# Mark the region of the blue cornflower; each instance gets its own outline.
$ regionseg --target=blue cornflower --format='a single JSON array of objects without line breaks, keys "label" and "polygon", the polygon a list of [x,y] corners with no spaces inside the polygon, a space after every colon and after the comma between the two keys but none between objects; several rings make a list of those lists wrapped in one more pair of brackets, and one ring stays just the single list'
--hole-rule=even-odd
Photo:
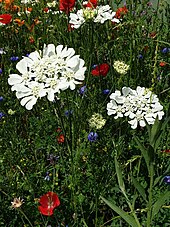
[{"label": "blue cornflower", "polygon": [[143,55],[141,54],[139,54],[138,57],[139,59],[143,59]]},{"label": "blue cornflower", "polygon": [[0,113],[0,121],[1,119],[1,118],[5,116],[5,114],[1,112]]},{"label": "blue cornflower", "polygon": [[166,54],[166,53],[170,52],[170,48],[163,48],[162,51],[162,53]]},{"label": "blue cornflower", "polygon": [[3,101],[4,98],[1,96],[0,97],[0,102]]},{"label": "blue cornflower", "polygon": [[73,111],[71,110],[66,110],[64,114],[65,114],[66,117],[68,117],[72,115],[73,113]]},{"label": "blue cornflower", "polygon": [[97,140],[98,136],[99,135],[95,132],[90,132],[88,135],[88,140],[91,142],[95,142]]},{"label": "blue cornflower", "polygon": [[104,91],[103,89],[103,94],[107,95],[111,92],[110,91],[109,89],[105,89]]},{"label": "blue cornflower", "polygon": [[164,180],[165,183],[170,184],[170,176],[165,176],[163,180]]},{"label": "blue cornflower", "polygon": [[3,71],[0,67],[0,73],[1,75]]},{"label": "blue cornflower", "polygon": [[87,89],[86,85],[82,86],[79,90],[79,92],[82,96],[83,95],[86,93]]},{"label": "blue cornflower", "polygon": [[9,59],[14,62],[19,60],[19,57],[17,56],[13,56]]}]

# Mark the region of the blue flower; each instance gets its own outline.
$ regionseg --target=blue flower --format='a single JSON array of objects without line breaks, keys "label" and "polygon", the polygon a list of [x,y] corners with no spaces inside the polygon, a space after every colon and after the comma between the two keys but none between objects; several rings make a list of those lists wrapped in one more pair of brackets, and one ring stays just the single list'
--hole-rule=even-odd
[{"label": "blue flower", "polygon": [[104,91],[103,89],[103,94],[107,95],[111,92],[110,91],[109,89],[105,89]]},{"label": "blue flower", "polygon": [[88,135],[88,140],[91,142],[95,142],[97,140],[98,136],[99,135],[95,132],[90,132]]},{"label": "blue flower", "polygon": [[1,112],[0,113],[0,121],[1,119],[1,118],[5,116],[5,114]]},{"label": "blue flower", "polygon": [[0,67],[0,73],[1,75],[3,71]]},{"label": "blue flower", "polygon": [[79,90],[79,92],[82,96],[83,95],[86,93],[87,89],[86,85],[82,86]]},{"label": "blue flower", "polygon": [[166,54],[166,53],[170,52],[170,48],[163,48],[162,51],[162,53]]},{"label": "blue flower", "polygon": [[9,59],[14,62],[19,60],[19,57],[17,56],[13,56]]},{"label": "blue flower", "polygon": [[65,114],[66,117],[68,117],[72,115],[73,113],[73,111],[71,110],[66,110],[64,114]]},{"label": "blue flower", "polygon": [[139,59],[143,59],[143,55],[141,54],[139,54],[138,57]]},{"label": "blue flower", "polygon": [[0,97],[0,102],[3,101],[4,98],[1,96]]},{"label": "blue flower", "polygon": [[96,64],[92,65],[92,69],[96,68],[96,67],[99,65]]},{"label": "blue flower", "polygon": [[170,184],[170,176],[165,176],[163,180],[164,180],[165,183]]}]

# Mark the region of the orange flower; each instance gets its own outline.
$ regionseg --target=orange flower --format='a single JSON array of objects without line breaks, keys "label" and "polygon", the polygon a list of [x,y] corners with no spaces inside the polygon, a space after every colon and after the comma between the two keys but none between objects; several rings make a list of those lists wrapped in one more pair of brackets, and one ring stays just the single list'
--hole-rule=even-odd
[{"label": "orange flower", "polygon": [[13,21],[19,25],[17,26],[22,26],[25,22],[25,20],[22,20],[21,22],[21,20],[17,18]]},{"label": "orange flower", "polygon": [[160,65],[162,67],[166,66],[167,63],[165,62],[160,62],[159,66]]},{"label": "orange flower", "polygon": [[60,144],[64,143],[65,139],[64,134],[60,134],[60,135],[56,137],[59,144]]},{"label": "orange flower", "polygon": [[28,7],[30,8],[26,8],[26,12],[27,11],[31,13],[33,9],[32,7]]},{"label": "orange flower", "polygon": [[119,19],[125,15],[128,11],[127,7],[125,5],[124,7],[118,8],[118,11],[117,9],[115,17]]}]

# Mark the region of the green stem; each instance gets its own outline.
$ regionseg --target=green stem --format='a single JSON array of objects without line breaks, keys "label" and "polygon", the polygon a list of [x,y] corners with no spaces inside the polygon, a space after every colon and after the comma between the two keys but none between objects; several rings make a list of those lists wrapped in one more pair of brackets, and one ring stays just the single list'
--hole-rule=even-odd
[{"label": "green stem", "polygon": [[153,182],[154,170],[154,166],[152,162],[150,165],[150,180],[149,195],[148,200],[147,215],[147,227],[151,227],[152,217],[152,194]]},{"label": "green stem", "polygon": [[28,222],[31,227],[33,227],[32,223],[30,221],[24,212],[20,209],[18,209]]},{"label": "green stem", "polygon": [[134,209],[127,196],[124,190],[122,190],[123,193],[125,197],[129,207],[134,218],[137,224],[137,227],[141,227],[141,226],[137,217],[135,213]]}]

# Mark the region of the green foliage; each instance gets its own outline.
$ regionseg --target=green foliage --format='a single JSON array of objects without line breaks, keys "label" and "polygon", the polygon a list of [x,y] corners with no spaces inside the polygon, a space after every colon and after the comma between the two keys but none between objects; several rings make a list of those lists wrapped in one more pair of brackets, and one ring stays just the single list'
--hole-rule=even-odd
[{"label": "green foliage", "polygon": [[[161,52],[165,48],[170,48],[169,18],[170,6],[168,1],[161,1],[153,6],[149,6],[146,1],[126,1],[127,13],[122,16],[122,21],[117,25],[108,20],[103,24],[88,21],[79,28],[69,30],[68,15],[64,12],[58,12],[58,2],[47,14],[43,11],[51,1],[43,1],[33,4],[24,4],[16,0],[11,6],[15,5],[20,7],[20,12],[16,11],[12,8],[4,8],[4,1],[0,2],[1,14],[11,13],[12,17],[11,23],[0,27],[0,47],[5,53],[0,54],[0,68],[2,72],[0,76],[0,96],[4,98],[0,103],[0,111],[5,115],[0,118],[0,197],[1,206],[0,226],[12,227],[29,226],[41,227],[54,226],[94,227],[117,226],[169,226],[170,205],[169,185],[164,181],[164,177],[170,175],[170,157],[169,153],[170,145],[169,101],[170,95],[169,83],[170,69],[170,51],[166,53]],[[32,110],[28,111],[20,103],[8,82],[9,75],[17,73],[16,65],[25,55],[37,50],[42,50],[44,45],[52,43],[56,46],[61,44],[74,49],[76,54],[80,56],[85,62],[86,69],[84,81],[73,90],[61,91],[59,100],[51,102],[44,97],[38,100]],[[136,88],[138,86],[149,88],[156,94],[164,108],[165,116],[161,121],[157,118],[154,125],[139,126],[135,129],[131,129],[126,117],[116,119],[112,116],[108,116],[106,108],[111,93],[126,87]],[[54,211],[54,216],[44,216],[38,210],[39,198],[50,190],[58,194],[61,204]],[[89,125],[89,121],[94,113],[99,113],[107,121],[102,129],[92,129]],[[91,71],[95,66],[106,62],[110,67],[106,76],[92,76]],[[122,61],[130,66],[126,75],[121,75],[114,69],[113,64],[117,60]],[[98,1],[102,5],[110,4],[115,11],[124,5],[119,1]],[[11,209],[11,203],[14,199],[19,197],[25,201],[20,208]],[[98,139],[94,142],[89,141],[88,136],[91,131],[98,132]],[[76,9],[81,9],[82,1],[76,1]],[[79,89],[86,85],[86,92],[82,95]],[[31,13],[24,11],[27,7],[32,7]],[[13,62],[10,58],[17,55],[18,60]],[[64,142],[59,141],[60,135],[64,135]],[[109,94],[102,93],[109,88]],[[72,111],[67,116],[66,111]],[[166,64],[160,67],[161,62]],[[17,19],[24,23],[18,23]]]}]

